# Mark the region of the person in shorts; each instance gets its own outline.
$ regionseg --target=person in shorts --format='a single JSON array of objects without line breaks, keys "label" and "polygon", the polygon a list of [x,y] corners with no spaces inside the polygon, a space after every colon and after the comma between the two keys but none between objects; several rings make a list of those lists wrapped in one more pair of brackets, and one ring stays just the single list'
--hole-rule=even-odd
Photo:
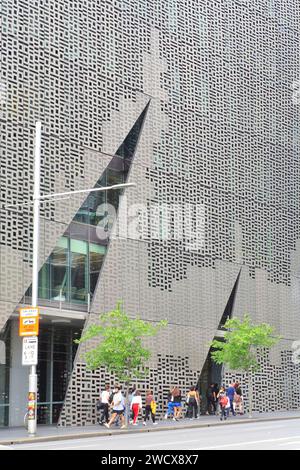
[{"label": "person in shorts", "polygon": [[113,398],[111,406],[112,410],[112,415],[110,420],[109,423],[104,423],[104,424],[108,429],[118,416],[121,420],[122,424],[121,429],[122,429],[126,428],[125,421],[124,413],[125,409],[125,401],[123,395],[119,386],[116,386],[114,392]]}]

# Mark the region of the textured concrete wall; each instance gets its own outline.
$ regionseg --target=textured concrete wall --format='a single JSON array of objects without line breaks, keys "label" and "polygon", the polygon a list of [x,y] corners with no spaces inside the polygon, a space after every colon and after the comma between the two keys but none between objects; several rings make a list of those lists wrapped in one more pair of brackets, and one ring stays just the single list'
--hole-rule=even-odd
[{"label": "textured concrete wall", "polygon": [[[153,345],[151,383],[161,398],[175,379],[185,388],[198,377],[240,268],[243,267],[234,313],[241,316],[247,310],[256,321],[268,320],[285,339],[285,344],[271,355],[270,362],[279,366],[282,351],[289,350],[293,340],[300,337],[298,317],[299,297],[299,107],[292,103],[292,83],[299,79],[299,5],[291,0],[273,2],[262,0],[222,2],[201,0],[147,1],[76,1],[67,4],[61,0],[41,2],[38,6],[1,0],[1,170],[0,181],[1,203],[24,202],[32,195],[34,122],[37,118],[43,121],[43,174],[42,189],[44,193],[93,185],[150,99],[151,103],[129,178],[138,187],[126,192],[129,204],[138,202],[150,207],[154,204],[195,204],[204,208],[204,244],[196,250],[189,249],[186,235],[182,240],[154,240],[147,237],[147,227],[141,222],[140,240],[113,239],[99,281],[88,324],[95,321],[98,314],[109,309],[121,298],[129,314],[139,313],[148,320],[169,319],[169,327]],[[27,208],[14,214],[1,208],[0,231],[0,327],[7,320],[30,284],[31,232],[32,213]],[[93,404],[104,378],[104,372],[92,374],[84,372],[80,348],[61,420],[62,424],[80,424],[95,420]],[[46,259],[84,199],[78,198],[47,206],[42,210],[41,265]]]}]

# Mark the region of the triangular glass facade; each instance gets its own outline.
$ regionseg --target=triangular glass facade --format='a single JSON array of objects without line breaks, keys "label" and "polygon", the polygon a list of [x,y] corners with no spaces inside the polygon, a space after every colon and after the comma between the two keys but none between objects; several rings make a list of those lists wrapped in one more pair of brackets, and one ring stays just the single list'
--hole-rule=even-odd
[{"label": "triangular glass facade", "polygon": [[[59,240],[55,248],[40,271],[39,276],[39,298],[48,303],[64,303],[64,308],[73,308],[77,306],[81,308],[89,303],[95,291],[101,269],[103,265],[109,242],[109,232],[115,220],[115,217],[110,219],[104,227],[108,234],[107,238],[101,241],[97,235],[97,228],[98,224],[108,219],[106,208],[110,205],[114,207],[116,215],[119,207],[119,199],[124,189],[90,193],[75,216],[65,233]],[[130,169],[136,150],[150,102],[149,102],[137,120],[94,187],[107,187],[127,182]],[[25,298],[31,296],[31,288],[26,293]]]}]

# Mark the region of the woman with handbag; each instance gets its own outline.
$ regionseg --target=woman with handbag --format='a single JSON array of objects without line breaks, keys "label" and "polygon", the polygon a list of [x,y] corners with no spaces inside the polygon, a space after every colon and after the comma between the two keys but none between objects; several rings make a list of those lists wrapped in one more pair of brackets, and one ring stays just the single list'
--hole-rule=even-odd
[{"label": "woman with handbag", "polygon": [[151,390],[147,390],[146,394],[145,413],[143,425],[146,426],[147,422],[150,418],[150,414],[152,419],[153,425],[157,425],[156,420],[155,422],[156,407],[156,403],[154,399],[153,394]]},{"label": "woman with handbag", "polygon": [[188,408],[187,412],[187,416],[191,421],[193,418],[197,419],[198,415],[199,401],[197,392],[195,387],[191,387],[187,395],[187,402]]}]

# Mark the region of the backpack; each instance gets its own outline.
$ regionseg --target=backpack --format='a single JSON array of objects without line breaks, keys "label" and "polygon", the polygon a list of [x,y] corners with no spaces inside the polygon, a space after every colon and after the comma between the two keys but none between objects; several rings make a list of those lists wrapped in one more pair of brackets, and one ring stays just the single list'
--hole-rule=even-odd
[{"label": "backpack", "polygon": [[220,406],[223,408],[227,406],[228,402],[228,398],[226,396],[222,396],[224,397],[221,397],[219,403],[220,401]]},{"label": "backpack", "polygon": [[108,400],[109,404],[112,404],[114,395],[114,393],[113,391],[110,395]]}]

